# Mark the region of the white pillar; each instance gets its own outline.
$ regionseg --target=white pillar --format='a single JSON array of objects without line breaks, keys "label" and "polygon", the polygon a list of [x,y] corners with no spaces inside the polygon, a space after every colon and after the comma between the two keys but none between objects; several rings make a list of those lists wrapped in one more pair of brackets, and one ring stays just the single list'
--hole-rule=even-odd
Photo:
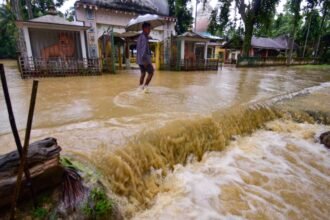
[{"label": "white pillar", "polygon": [[80,32],[81,50],[82,48],[82,58],[85,59],[87,58],[86,48],[86,44],[84,32],[82,29]]},{"label": "white pillar", "polygon": [[28,29],[29,28],[25,26],[21,29],[23,29],[24,38],[26,46],[27,52],[27,57],[32,57],[33,55],[32,56],[32,51],[30,39]]},{"label": "white pillar", "polygon": [[181,57],[180,55],[182,61],[184,59],[185,51],[185,42],[182,38],[181,43]]},{"label": "white pillar", "polygon": [[204,58],[206,61],[207,57],[207,54],[208,44],[206,41],[204,49]]}]

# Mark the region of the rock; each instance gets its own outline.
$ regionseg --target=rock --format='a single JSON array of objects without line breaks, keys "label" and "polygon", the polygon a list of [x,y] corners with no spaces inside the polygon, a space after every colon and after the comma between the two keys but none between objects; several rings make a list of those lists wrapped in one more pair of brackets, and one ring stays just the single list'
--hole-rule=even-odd
[{"label": "rock", "polygon": [[[27,158],[27,165],[31,175],[34,192],[37,193],[43,190],[57,186],[62,181],[64,169],[60,164],[59,159],[61,147],[57,145],[57,142],[55,138],[46,138],[46,139],[32,143],[29,147]],[[10,204],[16,183],[18,169],[20,161],[18,151],[14,151],[0,156],[0,207]],[[31,197],[30,192],[26,185],[25,177],[23,174],[20,197]]]},{"label": "rock", "polygon": [[321,143],[325,145],[329,150],[330,148],[330,131],[323,133],[320,135],[320,139]]}]

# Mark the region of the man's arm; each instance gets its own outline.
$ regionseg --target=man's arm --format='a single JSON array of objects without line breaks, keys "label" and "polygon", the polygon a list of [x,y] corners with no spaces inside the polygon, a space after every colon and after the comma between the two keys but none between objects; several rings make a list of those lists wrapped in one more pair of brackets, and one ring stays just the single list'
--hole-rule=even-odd
[{"label": "man's arm", "polygon": [[140,45],[141,55],[144,66],[147,66],[149,64],[148,61],[148,56],[147,51],[148,41],[147,37],[143,36],[142,35],[140,40],[141,47]]}]

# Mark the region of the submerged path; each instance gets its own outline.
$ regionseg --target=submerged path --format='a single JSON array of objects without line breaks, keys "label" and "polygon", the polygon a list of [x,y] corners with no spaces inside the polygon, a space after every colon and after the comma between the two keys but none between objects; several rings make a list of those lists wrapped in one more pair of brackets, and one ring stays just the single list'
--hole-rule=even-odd
[{"label": "submerged path", "polygon": [[[144,219],[299,219],[325,219],[329,214],[330,194],[329,151],[319,144],[317,138],[321,132],[330,130],[330,126],[313,123],[315,118],[325,119],[322,115],[311,117],[304,111],[330,113],[330,67],[301,67],[279,67],[240,69],[228,67],[216,72],[157,72],[148,95],[135,91],[139,75],[137,70],[119,72],[119,74],[90,77],[46,78],[40,80],[34,127],[32,134],[33,140],[51,136],[56,137],[64,153],[85,161],[95,166],[102,176],[102,182],[119,202],[121,210],[127,218]],[[19,129],[24,128],[32,80],[21,80],[15,66],[15,62],[6,62],[7,77]],[[11,136],[5,107],[0,109],[0,155],[14,149],[14,143]],[[284,115],[290,111],[297,121],[307,121],[311,123],[299,124],[290,120]],[[4,106],[3,97],[0,93],[0,107]],[[274,105],[276,109],[261,106]]]},{"label": "submerged path", "polygon": [[[157,72],[153,81],[150,94],[138,94],[135,90],[139,75],[139,70],[123,71],[115,75],[107,75],[91,77],[78,77],[44,78],[40,79],[39,91],[35,114],[34,129],[32,134],[33,140],[46,136],[56,136],[61,142],[64,148],[90,150],[103,143],[112,143],[112,145],[120,145],[125,142],[126,138],[145,129],[152,129],[163,125],[168,121],[201,115],[206,115],[212,112],[253,101],[263,100],[272,97],[294,91],[298,91],[308,87],[317,86],[323,82],[330,81],[329,68],[316,68],[290,67],[251,68],[251,69],[229,67],[219,71],[199,72]],[[5,61],[5,68],[18,127],[24,129],[32,80],[21,80],[14,61]],[[14,145],[9,134],[10,130],[5,107],[0,109],[0,140],[2,144],[0,148],[0,153],[8,152]],[[3,96],[0,96],[0,106],[4,106]]]}]

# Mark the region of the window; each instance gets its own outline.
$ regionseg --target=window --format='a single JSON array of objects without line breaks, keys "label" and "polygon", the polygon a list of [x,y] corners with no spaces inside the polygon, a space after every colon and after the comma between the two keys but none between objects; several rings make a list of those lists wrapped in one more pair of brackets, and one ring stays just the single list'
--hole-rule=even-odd
[{"label": "window", "polygon": [[93,10],[89,8],[87,8],[86,11],[86,16],[87,20],[94,20],[95,19],[95,15]]}]

